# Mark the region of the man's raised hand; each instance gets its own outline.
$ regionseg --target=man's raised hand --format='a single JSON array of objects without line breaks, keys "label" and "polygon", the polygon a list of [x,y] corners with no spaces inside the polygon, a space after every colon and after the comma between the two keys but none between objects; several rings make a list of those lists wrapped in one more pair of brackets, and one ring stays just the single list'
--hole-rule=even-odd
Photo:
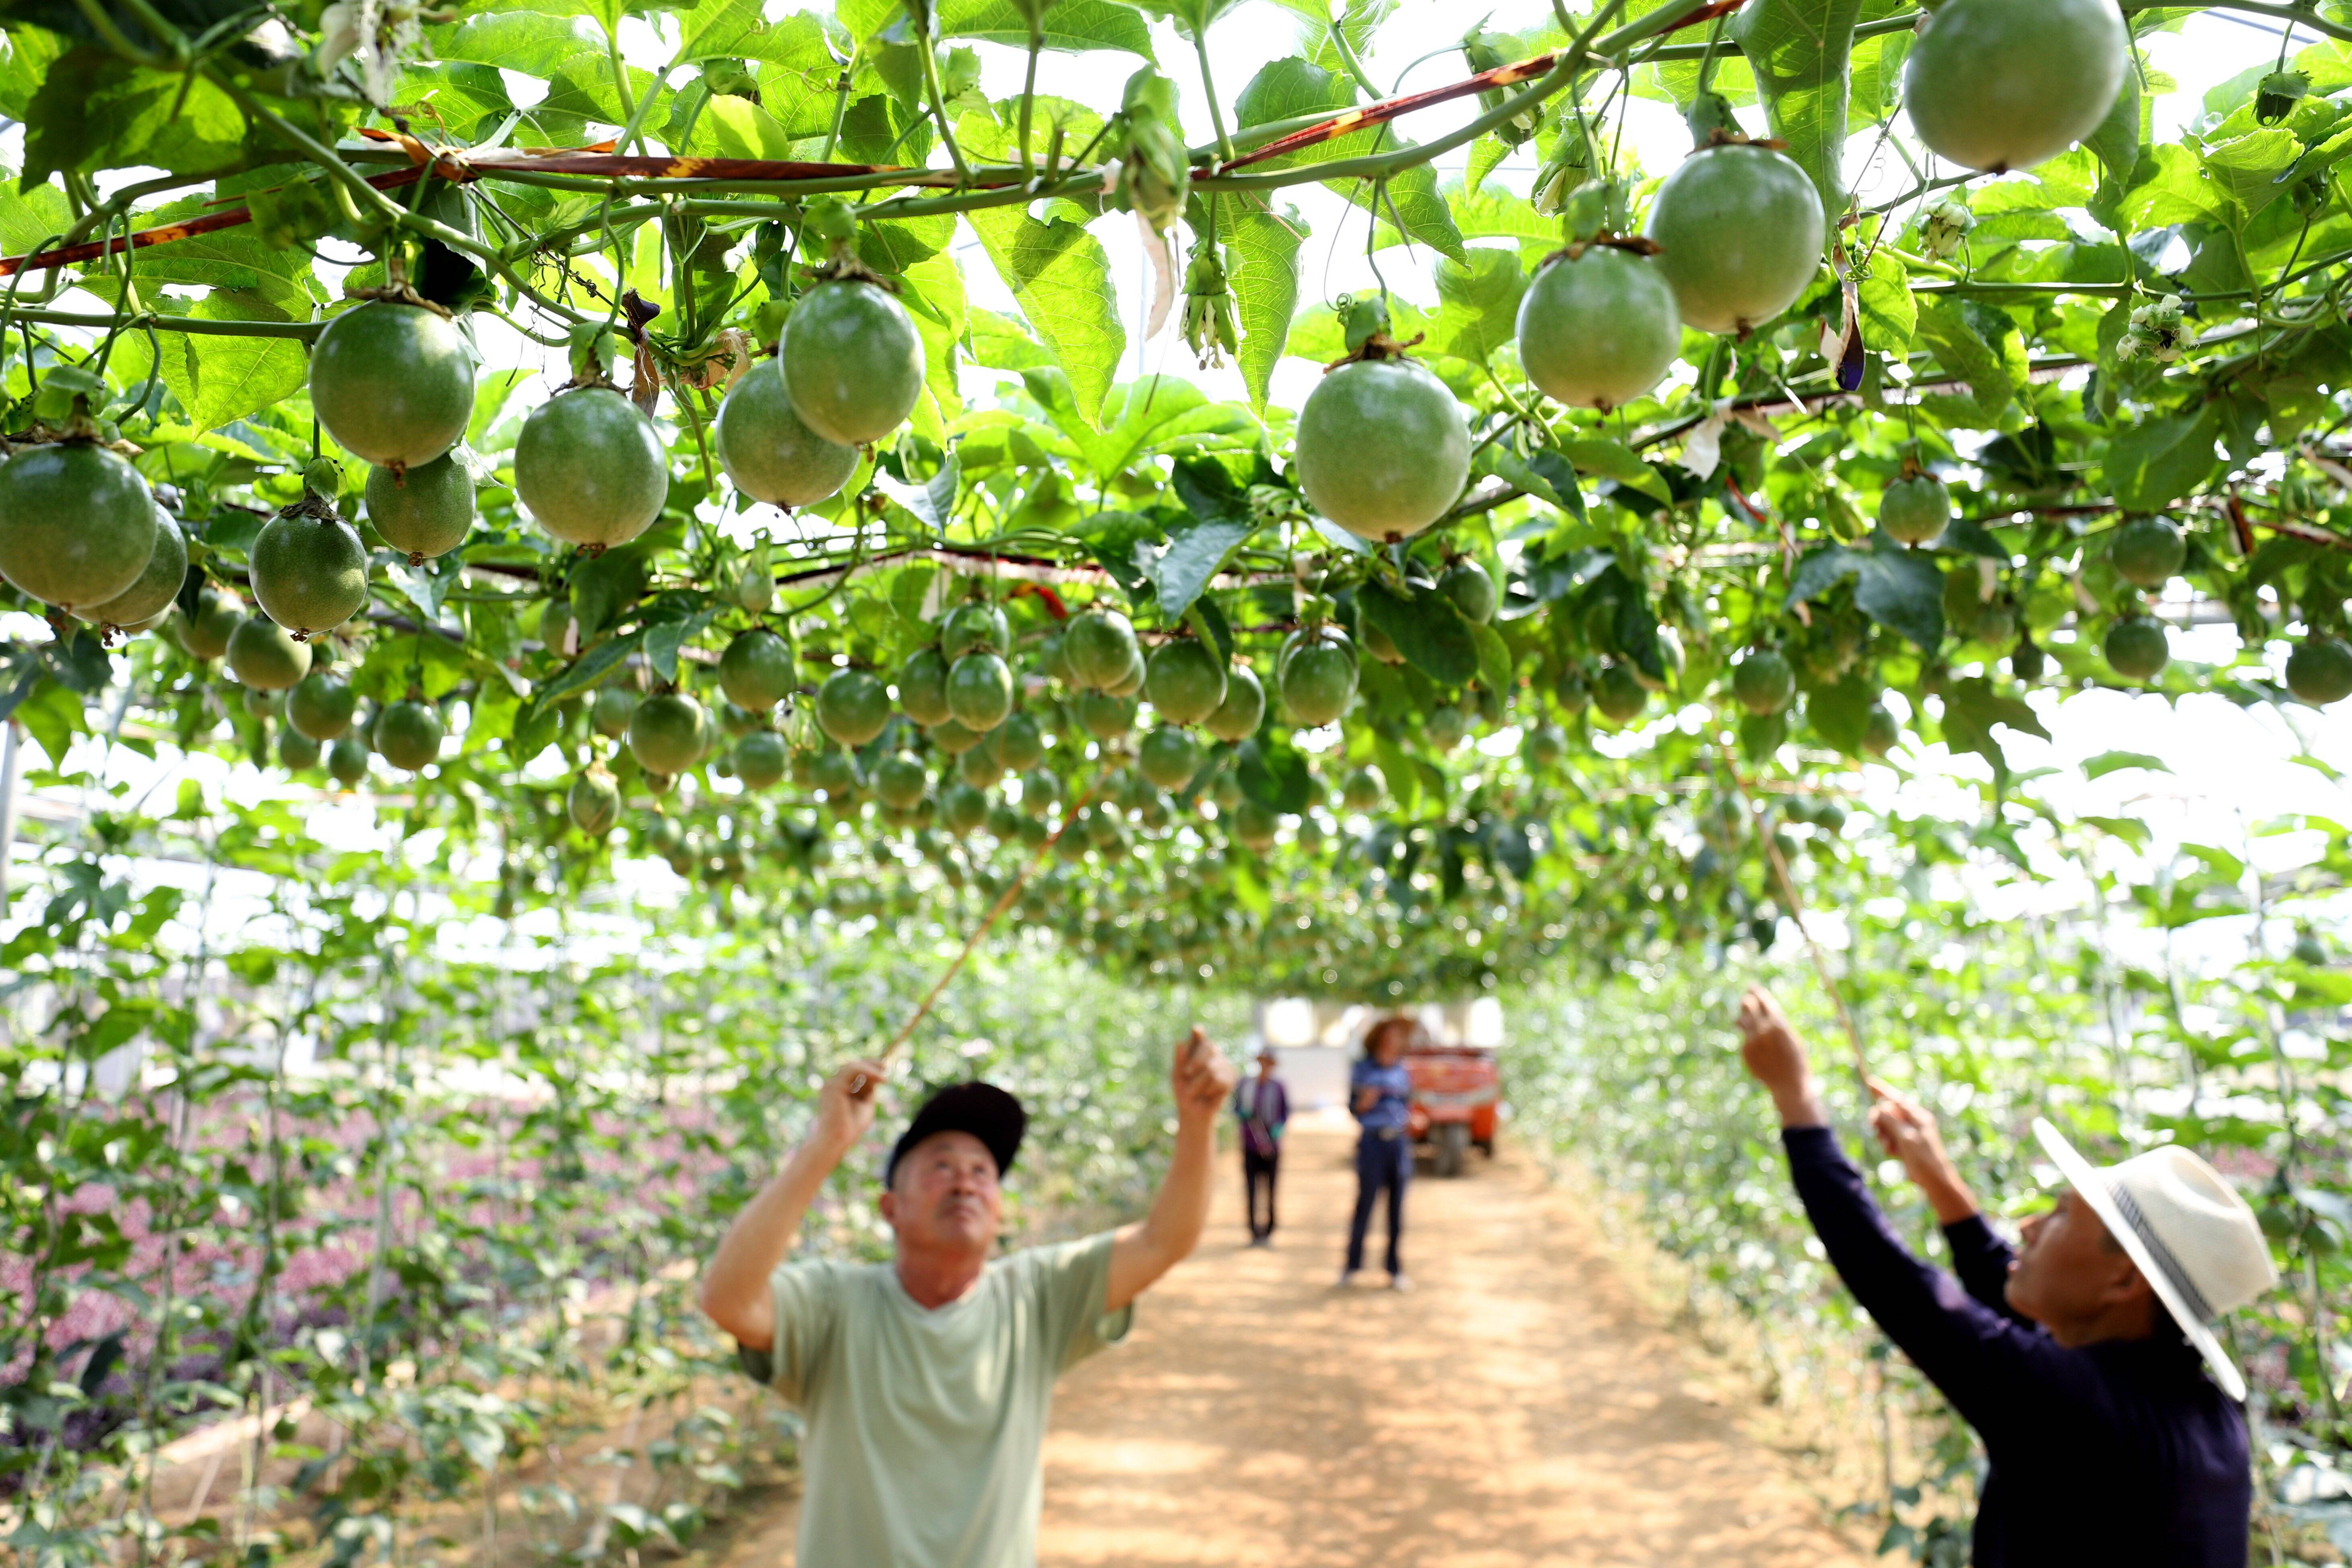
[{"label": "man's raised hand", "polygon": [[1902,1163],[1907,1175],[1927,1198],[1940,1223],[1951,1224],[1977,1213],[1977,1205],[1945,1152],[1934,1117],[1923,1106],[1873,1078],[1867,1081],[1874,1101],[1868,1115],[1869,1124],[1888,1154]]},{"label": "man's raised hand", "polygon": [[1826,1120],[1805,1052],[1776,1000],[1761,987],[1750,989],[1742,1001],[1737,1019],[1742,1037],[1742,1058],[1747,1069],[1771,1095],[1785,1127],[1824,1126]]},{"label": "man's raised hand", "polygon": [[1238,1080],[1237,1069],[1197,1025],[1175,1050],[1171,1077],[1171,1091],[1181,1116],[1220,1112]]},{"label": "man's raised hand", "polygon": [[851,1149],[871,1127],[876,1116],[876,1096],[889,1069],[877,1059],[860,1058],[846,1062],[829,1078],[821,1089],[816,1121],[812,1131],[812,1140],[831,1149],[837,1157]]}]

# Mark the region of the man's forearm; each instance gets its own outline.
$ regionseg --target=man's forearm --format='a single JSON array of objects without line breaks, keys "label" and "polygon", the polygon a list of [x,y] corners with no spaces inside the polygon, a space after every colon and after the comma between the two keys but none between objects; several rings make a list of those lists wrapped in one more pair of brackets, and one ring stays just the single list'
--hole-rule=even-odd
[{"label": "man's forearm", "polygon": [[810,1138],[795,1147],[783,1164],[736,1216],[705,1270],[700,1288],[700,1305],[718,1325],[746,1344],[763,1347],[771,1334],[769,1277],[792,1249],[808,1207],[845,1152]]},{"label": "man's forearm", "polygon": [[1808,1073],[1802,1079],[1795,1083],[1772,1087],[1770,1090],[1783,1129],[1826,1127],[1829,1120],[1817,1081]]},{"label": "man's forearm", "polygon": [[1939,1168],[1916,1177],[1916,1183],[1929,1204],[1939,1225],[1951,1226],[1974,1216],[1979,1212],[1979,1206],[1956,1169],[1947,1160]]},{"label": "man's forearm", "polygon": [[1204,1116],[1181,1120],[1168,1170],[1146,1219],[1120,1237],[1114,1250],[1105,1307],[1113,1312],[1122,1308],[1194,1249],[1204,1229],[1212,1202],[1214,1170],[1214,1119]]}]

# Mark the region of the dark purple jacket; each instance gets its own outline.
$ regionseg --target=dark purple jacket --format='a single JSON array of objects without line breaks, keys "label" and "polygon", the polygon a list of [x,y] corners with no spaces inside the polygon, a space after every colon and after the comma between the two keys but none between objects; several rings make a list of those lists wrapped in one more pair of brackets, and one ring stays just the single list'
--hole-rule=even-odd
[{"label": "dark purple jacket", "polygon": [[2098,1563],[2135,1568],[2245,1568],[2252,1490],[2248,1440],[2241,1411],[2204,1374],[2198,1353],[2169,1329],[2152,1340],[2105,1342],[2070,1351],[2006,1307],[2003,1293],[2012,1252],[1979,1215],[1944,1227],[1958,1280],[1911,1256],[1875,1206],[1858,1171],[1826,1128],[1790,1128],[1782,1134],[1797,1190],[1838,1274],[1863,1307],[1982,1438],[1990,1463],[1972,1539],[1975,1568],[2080,1568]]},{"label": "dark purple jacket", "polygon": [[1260,1079],[1255,1074],[1244,1078],[1237,1086],[1234,1104],[1234,1114],[1241,1122],[1246,1147],[1262,1158],[1272,1157],[1279,1152],[1279,1142],[1288,1114],[1286,1089],[1279,1079],[1267,1079],[1262,1115],[1258,1103]]}]

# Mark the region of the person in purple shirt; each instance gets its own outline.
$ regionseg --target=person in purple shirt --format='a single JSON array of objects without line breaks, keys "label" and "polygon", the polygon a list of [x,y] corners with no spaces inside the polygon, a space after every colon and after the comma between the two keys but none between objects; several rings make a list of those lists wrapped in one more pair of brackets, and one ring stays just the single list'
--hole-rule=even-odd
[{"label": "person in purple shirt", "polygon": [[1401,1060],[1410,1046],[1423,1037],[1419,1023],[1401,1015],[1377,1022],[1365,1037],[1365,1056],[1352,1066],[1349,1105],[1361,1129],[1356,1161],[1358,1189],[1340,1285],[1346,1288],[1363,1266],[1365,1242],[1374,1206],[1383,1190],[1388,1194],[1388,1237],[1385,1265],[1392,1289],[1408,1290],[1412,1288],[1401,1258],[1403,1200],[1412,1168],[1412,1148],[1408,1128],[1412,1080]]},{"label": "person in purple shirt", "polygon": [[2070,1184],[2052,1210],[2023,1222],[2021,1250],[2013,1250],[1990,1229],[1943,1150],[1931,1116],[1873,1080],[1872,1130],[1920,1188],[1942,1226],[1958,1279],[1912,1257],[1871,1199],[1862,1175],[1832,1133],[1804,1050],[1772,997],[1750,991],[1739,1012],[1745,1065],[1774,1099],[1796,1189],[1834,1268],[1862,1306],[1979,1435],[1989,1460],[1971,1541],[1975,1568],[2056,1568],[2110,1563],[2139,1568],[2243,1568],[2248,1557],[2252,1485],[2242,1379],[2208,1325],[2277,1282],[2267,1247],[2252,1212],[2227,1181],[2190,1151],[2164,1145],[2105,1170],[2094,1169],[2046,1120],[2034,1122],[2042,1148]]},{"label": "person in purple shirt", "polygon": [[[1275,1075],[1279,1059],[1271,1045],[1261,1047],[1256,1058],[1258,1071],[1237,1086],[1233,1108],[1240,1125],[1248,1219],[1253,1246],[1269,1246],[1276,1226],[1276,1192],[1282,1139],[1289,1110],[1286,1087]],[[1264,1218],[1260,1221],[1258,1195],[1262,1188],[1265,1195]]]}]

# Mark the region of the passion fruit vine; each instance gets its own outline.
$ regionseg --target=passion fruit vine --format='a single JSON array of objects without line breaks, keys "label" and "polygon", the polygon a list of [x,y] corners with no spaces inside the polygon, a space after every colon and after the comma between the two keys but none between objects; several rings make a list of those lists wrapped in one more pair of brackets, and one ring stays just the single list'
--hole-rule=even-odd
[{"label": "passion fruit vine", "polygon": [[1826,226],[1821,198],[1809,175],[1790,158],[1759,144],[1727,142],[1696,151],[1665,179],[1654,200],[1644,232],[1660,248],[1654,262],[1672,289],[1684,323],[1708,332],[1745,334],[1780,316],[1803,294],[1821,268]]}]

